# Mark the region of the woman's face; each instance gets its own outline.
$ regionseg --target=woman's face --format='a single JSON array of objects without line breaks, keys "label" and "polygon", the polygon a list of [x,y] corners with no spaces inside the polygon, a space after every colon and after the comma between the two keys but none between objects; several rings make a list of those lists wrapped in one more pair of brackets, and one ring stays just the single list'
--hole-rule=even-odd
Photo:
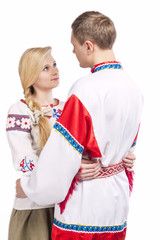
[{"label": "woman's face", "polygon": [[46,59],[44,63],[43,69],[39,75],[38,79],[36,81],[33,85],[35,91],[39,90],[43,91],[50,90],[58,86],[59,84],[59,72],[55,61],[51,55],[49,55]]}]

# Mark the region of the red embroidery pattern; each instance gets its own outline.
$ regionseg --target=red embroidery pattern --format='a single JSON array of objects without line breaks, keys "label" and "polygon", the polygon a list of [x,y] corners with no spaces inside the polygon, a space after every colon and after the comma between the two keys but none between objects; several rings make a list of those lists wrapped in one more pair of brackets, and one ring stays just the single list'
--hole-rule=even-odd
[{"label": "red embroidery pattern", "polygon": [[20,165],[22,173],[23,172],[32,171],[35,166],[32,162],[34,161],[32,160],[27,160],[26,155],[25,158],[21,161]]},{"label": "red embroidery pattern", "polygon": [[30,133],[31,129],[31,125],[30,118],[28,115],[10,114],[9,113],[7,120],[6,132],[7,131],[12,131],[14,130],[26,132]]},{"label": "red embroidery pattern", "polygon": [[93,179],[97,179],[109,177],[117,174],[123,171],[124,169],[123,162],[120,162],[120,163],[106,167],[102,167],[100,172],[98,176],[95,178]]}]

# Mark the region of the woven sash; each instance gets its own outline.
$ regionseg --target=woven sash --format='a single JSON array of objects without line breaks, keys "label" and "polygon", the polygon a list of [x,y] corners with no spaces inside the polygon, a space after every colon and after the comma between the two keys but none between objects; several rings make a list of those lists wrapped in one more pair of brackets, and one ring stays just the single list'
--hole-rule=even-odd
[{"label": "woven sash", "polygon": [[123,171],[124,169],[123,162],[120,162],[120,163],[113,165],[111,165],[107,167],[101,167],[101,169],[98,176],[93,179],[97,179],[109,177],[117,174]]}]

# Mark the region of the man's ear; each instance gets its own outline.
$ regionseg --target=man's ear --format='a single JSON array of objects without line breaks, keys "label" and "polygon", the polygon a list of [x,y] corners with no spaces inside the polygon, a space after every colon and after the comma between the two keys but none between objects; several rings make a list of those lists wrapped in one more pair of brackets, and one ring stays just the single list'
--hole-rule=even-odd
[{"label": "man's ear", "polygon": [[88,55],[94,52],[94,43],[92,41],[88,40],[86,42],[85,40],[85,44],[86,50]]}]

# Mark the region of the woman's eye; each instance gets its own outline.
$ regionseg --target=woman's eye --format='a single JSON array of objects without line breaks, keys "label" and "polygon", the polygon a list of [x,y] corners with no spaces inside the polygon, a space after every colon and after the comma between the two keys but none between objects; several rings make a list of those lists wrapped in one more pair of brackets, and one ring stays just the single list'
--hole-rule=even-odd
[{"label": "woman's eye", "polygon": [[44,71],[46,71],[50,68],[46,66],[45,66],[43,70]]},{"label": "woman's eye", "polygon": [[53,64],[54,67],[57,67],[57,63],[55,61]]}]

